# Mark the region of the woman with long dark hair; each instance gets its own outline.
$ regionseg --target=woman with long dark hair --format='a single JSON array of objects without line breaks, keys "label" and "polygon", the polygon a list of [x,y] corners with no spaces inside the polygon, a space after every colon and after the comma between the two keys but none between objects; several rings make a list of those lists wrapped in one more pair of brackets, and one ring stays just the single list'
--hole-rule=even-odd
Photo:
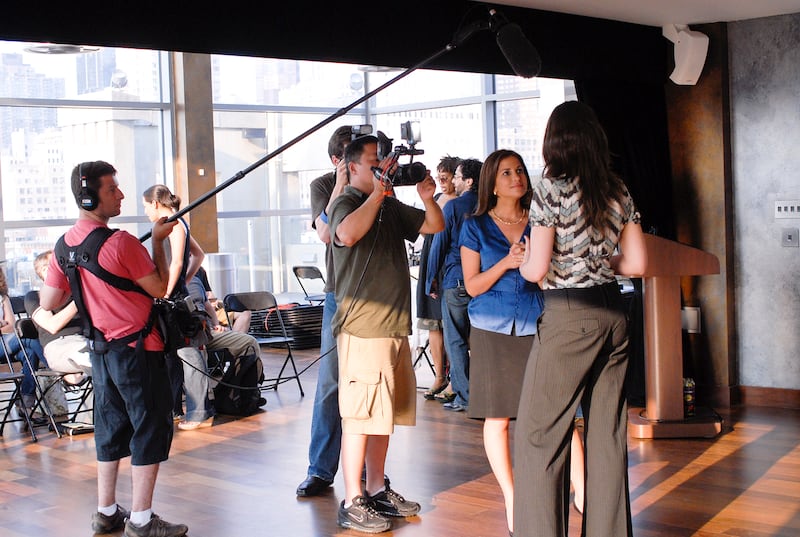
[{"label": "woman with long dark hair", "polygon": [[465,219],[460,235],[462,268],[466,290],[472,298],[469,303],[468,311],[471,328],[470,336],[469,417],[483,419],[483,441],[488,460],[504,496],[509,531],[513,530],[514,483],[512,469],[510,438],[510,421],[516,417],[525,369],[536,328],[536,322],[542,310],[542,297],[538,286],[524,279],[518,270],[524,258],[525,238],[529,231],[528,218],[531,196],[531,182],[521,156],[512,150],[497,150],[487,157],[481,169],[478,192],[478,203],[474,214]]},{"label": "woman with long dark hair", "polygon": [[530,281],[539,282],[544,294],[545,308],[541,316],[525,374],[515,434],[515,481],[517,489],[514,513],[517,536],[558,537],[566,536],[569,501],[569,448],[577,407],[582,406],[585,423],[585,466],[584,535],[624,537],[632,535],[627,477],[627,414],[623,388],[628,356],[627,318],[615,274],[642,275],[648,262],[639,217],[627,188],[611,169],[607,138],[593,110],[573,100],[555,107],[548,122],[542,147],[545,164],[543,179],[534,186],[530,214],[531,232],[521,273]]}]

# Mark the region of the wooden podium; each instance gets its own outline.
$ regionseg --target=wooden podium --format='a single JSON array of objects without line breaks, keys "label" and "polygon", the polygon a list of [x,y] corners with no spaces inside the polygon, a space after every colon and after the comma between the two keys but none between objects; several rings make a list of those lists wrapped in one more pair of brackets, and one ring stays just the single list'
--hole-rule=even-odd
[{"label": "wooden podium", "polygon": [[695,248],[649,234],[644,234],[648,258],[648,268],[643,276],[646,408],[629,408],[629,431],[634,438],[714,437],[721,432],[721,423],[717,417],[698,417],[684,418],[681,307],[680,276],[716,274],[720,272],[719,260],[714,255]]}]

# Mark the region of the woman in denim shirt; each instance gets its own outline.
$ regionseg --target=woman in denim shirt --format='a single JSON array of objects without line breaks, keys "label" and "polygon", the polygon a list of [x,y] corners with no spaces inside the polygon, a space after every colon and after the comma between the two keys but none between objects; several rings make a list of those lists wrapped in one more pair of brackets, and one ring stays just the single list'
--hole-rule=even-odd
[{"label": "woman in denim shirt", "polygon": [[516,417],[525,369],[543,303],[539,286],[522,278],[518,269],[524,258],[524,237],[529,234],[528,215],[532,190],[527,170],[520,155],[511,150],[497,150],[487,158],[481,170],[477,207],[473,216],[465,220],[460,236],[462,265],[466,290],[472,297],[468,309],[471,326],[470,343],[470,397],[468,417],[484,419],[484,445],[491,467],[504,495],[509,531],[513,530],[512,518],[514,489],[509,436],[510,420]]}]

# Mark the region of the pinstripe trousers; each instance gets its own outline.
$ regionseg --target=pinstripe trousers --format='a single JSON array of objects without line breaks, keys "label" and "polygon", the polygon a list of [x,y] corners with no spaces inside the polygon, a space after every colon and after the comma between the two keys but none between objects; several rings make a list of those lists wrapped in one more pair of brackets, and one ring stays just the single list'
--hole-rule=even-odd
[{"label": "pinstripe trousers", "polygon": [[586,498],[582,536],[591,537],[628,537],[632,536],[627,469],[627,414],[623,388],[627,364],[628,335],[626,314],[616,282],[585,289],[544,290],[545,307],[533,345],[525,374],[515,432],[514,461],[515,498],[514,513],[515,537],[565,537],[568,529],[570,441],[577,407],[581,403],[585,420]]}]

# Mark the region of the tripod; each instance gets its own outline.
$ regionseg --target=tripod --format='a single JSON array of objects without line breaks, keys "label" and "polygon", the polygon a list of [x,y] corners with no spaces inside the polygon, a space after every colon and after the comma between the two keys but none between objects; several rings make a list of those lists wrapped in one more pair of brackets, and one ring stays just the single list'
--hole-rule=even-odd
[{"label": "tripod", "polygon": [[431,359],[427,351],[429,347],[429,340],[426,338],[425,345],[416,347],[417,355],[413,364],[413,369],[417,369],[418,365],[423,357],[425,358],[430,369],[434,376],[437,376]]}]

